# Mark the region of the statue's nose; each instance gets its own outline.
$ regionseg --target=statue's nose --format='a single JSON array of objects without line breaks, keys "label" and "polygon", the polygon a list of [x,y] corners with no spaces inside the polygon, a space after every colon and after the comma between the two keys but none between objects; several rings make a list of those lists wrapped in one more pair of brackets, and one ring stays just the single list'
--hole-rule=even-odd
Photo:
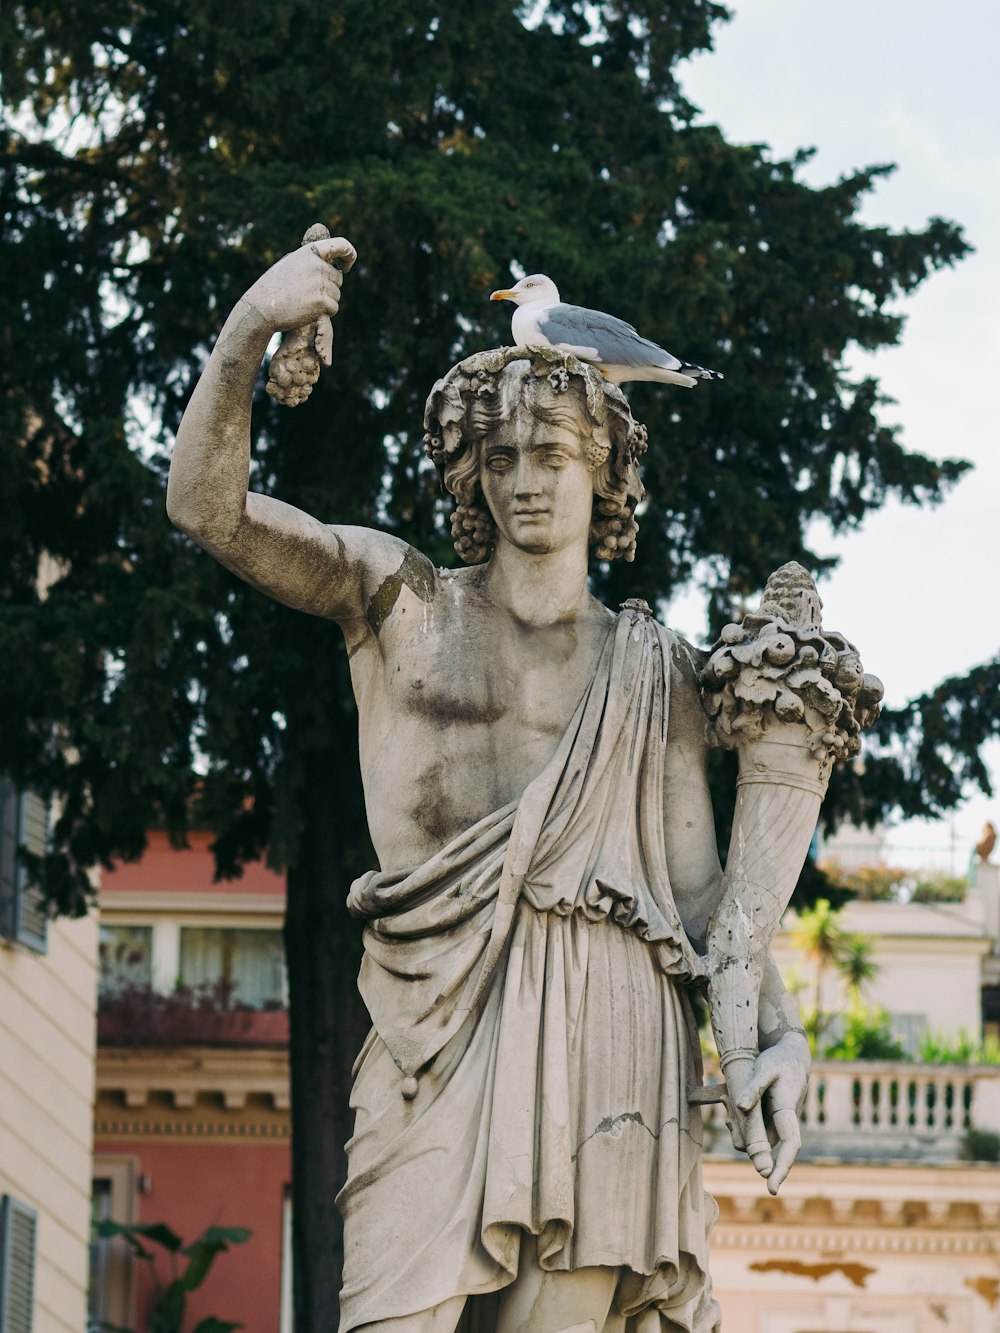
[{"label": "statue's nose", "polygon": [[515,481],[515,495],[520,498],[538,495],[542,488],[539,469],[530,460],[522,457],[519,461]]}]

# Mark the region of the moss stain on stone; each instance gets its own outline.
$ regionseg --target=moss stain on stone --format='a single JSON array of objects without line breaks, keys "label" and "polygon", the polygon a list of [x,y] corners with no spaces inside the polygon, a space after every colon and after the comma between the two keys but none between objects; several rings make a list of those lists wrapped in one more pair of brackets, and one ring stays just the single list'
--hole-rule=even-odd
[{"label": "moss stain on stone", "polygon": [[433,567],[428,559],[412,548],[408,548],[398,569],[384,579],[370,600],[366,610],[366,619],[373,632],[377,635],[393,610],[403,587],[408,587],[422,602],[429,604],[434,598],[434,574]]}]

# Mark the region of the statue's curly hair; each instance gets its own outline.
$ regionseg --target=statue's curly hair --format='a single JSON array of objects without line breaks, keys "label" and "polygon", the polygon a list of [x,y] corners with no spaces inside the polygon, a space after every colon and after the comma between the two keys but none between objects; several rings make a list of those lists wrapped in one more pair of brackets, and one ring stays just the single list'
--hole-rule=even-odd
[{"label": "statue's curly hair", "polygon": [[533,415],[543,420],[560,412],[559,396],[573,391],[591,433],[584,443],[585,455],[594,477],[594,508],[589,538],[599,558],[633,560],[638,526],[633,512],[645,493],[636,464],[647,446],[647,429],[635,421],[624,394],[598,372],[571,355],[549,348],[502,348],[476,354],[457,364],[433,387],[424,412],[424,449],[440,471],[444,486],[458,501],[451,522],[456,551],[467,564],[483,561],[496,538],[496,528],[479,485],[481,445],[488,434],[509,419],[519,404],[525,403]]}]

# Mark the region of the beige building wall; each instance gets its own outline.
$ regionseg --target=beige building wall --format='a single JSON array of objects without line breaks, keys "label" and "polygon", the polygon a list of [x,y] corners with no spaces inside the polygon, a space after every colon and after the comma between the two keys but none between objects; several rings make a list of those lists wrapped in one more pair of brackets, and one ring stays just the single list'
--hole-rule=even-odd
[{"label": "beige building wall", "polygon": [[[983,964],[992,946],[981,904],[972,894],[965,903],[907,904],[852,901],[845,908],[840,922],[845,930],[870,937],[879,971],[874,981],[863,989],[866,1001],[883,1007],[899,1021],[902,1033],[929,1030],[953,1036],[961,1029],[979,1034]],[[795,977],[807,986],[799,998],[800,1004],[812,1004],[813,965],[794,944],[795,914],[788,912],[772,949],[775,962],[785,978]],[[823,1007],[831,1012],[842,1008],[846,998],[834,968],[827,968],[823,988]]]},{"label": "beige building wall", "polygon": [[709,1160],[705,1164],[705,1184],[719,1204],[720,1216],[712,1235],[711,1266],[714,1289],[723,1311],[723,1333],[997,1333],[1000,1326],[1000,1167],[980,1163],[937,1167],[836,1162],[799,1162],[774,1200],[745,1161]]},{"label": "beige building wall", "polygon": [[0,1194],[8,1194],[37,1211],[34,1333],[79,1333],[86,1327],[90,1216],[92,1129],[96,1032],[97,915],[78,920],[50,922],[46,955],[0,941]]}]

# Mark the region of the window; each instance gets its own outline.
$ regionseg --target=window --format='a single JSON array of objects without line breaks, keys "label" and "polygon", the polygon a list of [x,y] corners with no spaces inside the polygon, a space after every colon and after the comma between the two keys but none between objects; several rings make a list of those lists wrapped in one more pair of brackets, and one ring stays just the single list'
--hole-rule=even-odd
[{"label": "window", "polygon": [[108,1275],[111,1241],[96,1234],[97,1225],[111,1216],[112,1181],[108,1178],[95,1178],[92,1183],[91,1214],[91,1238],[89,1254],[88,1317],[88,1329],[98,1330],[109,1317],[108,1306]]},{"label": "window", "polygon": [[5,1194],[0,1201],[0,1333],[32,1333],[33,1324],[35,1263],[37,1216],[34,1210]]},{"label": "window", "polygon": [[279,1333],[294,1333],[294,1312],[292,1286],[293,1276],[292,1217],[292,1203],[290,1186],[285,1186],[282,1204],[282,1235],[280,1291],[280,1314]]},{"label": "window", "polygon": [[94,1159],[94,1177],[92,1181],[90,1266],[87,1328],[95,1333],[107,1324],[119,1327],[131,1326],[131,1281],[132,1259],[126,1242],[119,1238],[101,1238],[95,1235],[97,1225],[107,1217],[126,1224],[136,1221],[136,1188],[138,1158],[122,1155],[97,1155]]},{"label": "window", "polygon": [[17,855],[21,847],[39,856],[45,851],[48,829],[48,812],[45,803],[32,792],[19,793],[8,781],[0,778],[0,934],[40,952],[46,952],[48,921],[45,900],[39,888],[28,880],[27,872]]},{"label": "window", "polygon": [[102,925],[100,929],[99,958],[99,994],[103,997],[117,994],[128,986],[149,987],[152,983],[152,928],[148,926],[110,926]]},{"label": "window", "polygon": [[285,1007],[286,996],[282,934],[276,929],[182,927],[180,945],[180,981],[186,986],[197,988],[217,986],[223,991],[223,1000],[229,1004],[256,1009],[277,1009]]}]

